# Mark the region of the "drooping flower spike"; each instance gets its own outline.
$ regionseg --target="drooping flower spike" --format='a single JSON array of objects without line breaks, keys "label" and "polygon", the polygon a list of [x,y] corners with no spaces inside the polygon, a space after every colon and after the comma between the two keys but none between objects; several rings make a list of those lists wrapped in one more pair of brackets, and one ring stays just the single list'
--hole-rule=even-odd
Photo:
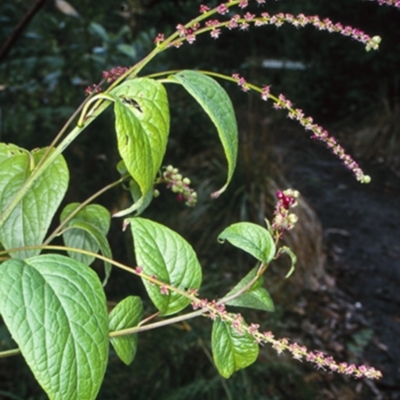
[{"label": "drooping flower spike", "polygon": [[362,183],[370,183],[371,178],[362,171],[358,164],[350,155],[346,153],[344,149],[337,141],[334,137],[329,135],[328,131],[324,129],[320,126],[314,123],[312,117],[306,117],[301,109],[293,108],[293,103],[282,94],[278,94],[278,98],[270,93],[270,86],[266,86],[260,87],[256,85],[248,83],[245,78],[236,73],[234,73],[231,80],[235,81],[245,93],[250,90],[258,91],[261,95],[262,100],[266,101],[270,98],[274,103],[274,108],[278,110],[283,109],[288,112],[288,118],[296,120],[307,130],[312,132],[311,138],[323,142],[343,163],[347,168],[353,172],[356,177],[356,179]]},{"label": "drooping flower spike", "polygon": [[[376,36],[372,37],[358,29],[350,26],[344,26],[340,23],[334,23],[328,18],[322,19],[317,15],[308,16],[301,14],[295,15],[288,13],[279,13],[275,15],[271,15],[266,12],[257,15],[247,12],[242,15],[238,14],[231,15],[230,8],[236,6],[244,10],[248,5],[250,1],[240,1],[236,0],[223,3],[212,9],[205,5],[200,5],[200,17],[185,25],[179,24],[177,26],[178,38],[171,40],[167,46],[172,46],[179,47],[186,41],[191,44],[195,42],[197,35],[210,31],[210,36],[215,39],[219,37],[223,28],[232,29],[246,30],[252,25],[256,26],[273,25],[279,27],[286,23],[290,24],[296,27],[303,27],[310,24],[319,30],[324,30],[341,34],[347,37],[350,37],[366,45],[366,51],[379,49],[380,38]],[[154,41],[158,44],[162,43],[163,34],[159,34]],[[229,20],[220,20],[215,18],[216,14],[222,17],[229,16]],[[260,5],[264,4],[266,0],[254,0]],[[391,1],[386,1],[385,5]]]}]

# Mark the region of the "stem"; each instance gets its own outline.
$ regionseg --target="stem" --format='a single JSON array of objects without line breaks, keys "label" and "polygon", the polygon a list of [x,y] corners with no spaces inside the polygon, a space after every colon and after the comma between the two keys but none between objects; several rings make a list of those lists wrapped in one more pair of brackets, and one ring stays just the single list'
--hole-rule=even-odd
[{"label": "stem", "polygon": [[60,223],[60,224],[49,236],[43,243],[43,245],[48,245],[61,231],[68,222],[80,211],[87,205],[102,194],[116,186],[124,181],[129,176],[124,176],[119,179],[115,181],[104,187],[84,201]]},{"label": "stem", "polygon": [[[104,100],[112,102],[114,101],[114,99],[106,94],[107,93],[99,93],[94,96],[87,101],[82,109],[82,112],[77,124],[78,127],[83,127],[84,125],[85,120],[91,116],[91,112],[88,112],[88,108],[94,101],[98,101],[97,102],[96,104],[99,104],[99,100]],[[92,111],[94,111],[96,107],[96,105],[92,108]]]},{"label": "stem", "polygon": [[[49,148],[48,157],[46,153],[25,183],[20,189],[15,196],[2,213],[0,217],[0,229],[4,223],[21,200],[33,185],[34,183],[43,173],[59,154],[61,154],[76,137],[98,116],[109,106],[103,100],[98,100],[89,113],[85,126],[76,126],[53,152]],[[125,79],[134,77],[154,58],[163,51],[166,50],[172,41],[179,36],[178,30],[161,43],[156,46],[146,57],[136,64],[114,82],[110,86],[103,95],[105,95]],[[217,12],[216,8],[195,18],[185,25],[187,27],[204,19]],[[53,142],[52,147],[75,116],[79,109],[78,109],[69,120],[66,125]],[[91,100],[82,103],[81,107],[87,107]],[[240,1],[234,1],[228,6],[236,5]]]},{"label": "stem", "polygon": [[20,354],[20,352],[19,348],[15,349],[12,349],[0,352],[0,359],[3,358],[9,357]]},{"label": "stem", "polygon": [[111,332],[109,336],[110,338],[128,335],[137,333],[149,330],[158,328],[164,326],[170,325],[175,323],[180,322],[200,316],[205,313],[203,310],[199,310],[179,316],[160,321],[145,325],[129,328],[117,331]]},{"label": "stem", "polygon": [[268,265],[262,263],[259,268],[255,276],[244,286],[239,290],[230,296],[221,299],[216,303],[219,304],[227,303],[230,301],[238,297],[244,293],[249,289],[250,289],[252,285],[256,282],[265,271],[267,269]]}]

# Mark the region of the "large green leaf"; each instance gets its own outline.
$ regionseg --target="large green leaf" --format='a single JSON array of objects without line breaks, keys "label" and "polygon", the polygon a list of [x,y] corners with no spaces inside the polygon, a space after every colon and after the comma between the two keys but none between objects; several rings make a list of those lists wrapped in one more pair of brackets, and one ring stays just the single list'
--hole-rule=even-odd
[{"label": "large green leaf", "polygon": [[219,190],[212,195],[217,198],[227,187],[232,177],[236,165],[238,142],[238,130],[233,106],[231,101],[225,90],[213,79],[197,71],[185,70],[170,77],[170,79],[181,84],[187,91],[201,106],[209,116],[216,128],[223,147],[228,164],[228,171],[226,184]]},{"label": "large green leaf", "polygon": [[[70,219],[65,226],[66,228],[63,233],[64,244],[69,247],[86,250],[97,254],[100,248],[102,254],[108,258],[112,258],[111,248],[106,237],[109,230],[111,217],[109,211],[102,206],[97,204],[91,204],[86,206]],[[68,251],[69,256],[89,266],[96,257],[72,251]],[[80,203],[71,203],[65,207],[60,216],[60,222],[64,221],[67,217],[79,207]],[[111,269],[111,263],[105,263],[105,268],[106,280],[108,279]]]},{"label": "large green leaf", "polygon": [[8,328],[37,380],[51,399],[68,400],[84,399],[88,400],[95,399],[102,382],[107,362],[109,342],[108,337],[108,317],[104,292],[96,273],[85,265],[65,256],[57,255],[40,255],[25,260],[11,259],[0,265],[0,312]]},{"label": "large green leaf", "polygon": [[152,190],[155,177],[161,165],[166,149],[169,132],[169,124],[170,120],[168,100],[164,85],[154,80],[146,78],[137,78],[122,83],[110,92],[115,102],[114,108],[116,119],[116,128],[118,147],[119,152],[127,170],[139,187],[141,192],[141,199],[128,209],[119,212],[114,216],[124,216],[138,209],[142,204],[146,195]]},{"label": "large green leaf", "polygon": [[259,348],[253,337],[247,333],[239,332],[228,323],[218,319],[213,322],[212,335],[212,349],[214,362],[220,374],[225,378],[229,378],[233,373],[250,365],[256,361],[259,352]]},{"label": "large green leaf", "polygon": [[[18,204],[0,229],[0,241],[6,249],[28,246],[41,245],[54,215],[68,187],[69,175],[67,165],[61,154],[36,181],[28,192]],[[33,168],[45,153],[46,149],[35,150],[31,153],[16,146],[0,143],[0,213],[5,209],[31,174]],[[16,258],[24,258],[39,254],[41,250],[22,250],[17,252],[11,252],[10,256]]]},{"label": "large green leaf", "polygon": [[275,254],[275,245],[271,234],[264,228],[253,223],[245,222],[241,222],[230,225],[218,236],[218,241],[223,242],[226,240],[236,247],[241,249],[250,254],[263,263],[268,264],[273,258]]},{"label": "large green leaf", "polygon": [[[265,311],[270,312],[274,311],[274,305],[272,300],[267,290],[262,287],[263,283],[263,276],[260,276],[252,286],[246,291],[244,293],[233,299],[225,302],[225,304],[234,306],[251,308],[255,309],[259,309]],[[250,271],[231,291],[224,296],[225,299],[233,295],[250,283],[251,280],[255,278],[258,271],[260,267],[257,266]]]},{"label": "large green leaf", "polygon": [[[175,232],[164,226],[150,220],[136,217],[126,220],[130,224],[134,240],[134,246],[136,258],[138,265],[142,267],[144,273],[151,276],[154,275],[161,281],[181,290],[197,289],[201,286],[202,274],[201,267],[193,249],[184,239]],[[179,312],[189,304],[191,301],[181,294],[169,291],[165,295],[159,287],[143,279],[144,284],[151,299],[155,305],[163,315],[168,315]]]},{"label": "large green leaf", "polygon": [[[109,315],[109,326],[110,332],[121,330],[137,326],[142,317],[143,311],[143,307],[141,299],[135,296],[129,296],[120,302],[119,302]],[[137,346],[137,334],[130,334],[132,335],[120,336],[111,338],[111,343],[117,354],[124,363],[128,365],[132,363],[136,354]]]}]

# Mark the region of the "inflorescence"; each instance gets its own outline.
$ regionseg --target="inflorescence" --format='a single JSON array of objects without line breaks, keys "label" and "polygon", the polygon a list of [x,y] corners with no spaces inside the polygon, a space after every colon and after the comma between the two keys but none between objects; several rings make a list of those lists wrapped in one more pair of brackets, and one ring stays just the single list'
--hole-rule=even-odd
[{"label": "inflorescence", "polygon": [[299,196],[299,192],[296,190],[288,189],[284,191],[277,191],[276,194],[278,201],[275,208],[273,221],[272,222],[272,229],[276,232],[278,239],[281,239],[285,231],[293,229],[298,219],[297,215],[290,212],[290,209],[297,206],[297,199]]},{"label": "inflorescence", "polygon": [[301,346],[296,343],[290,343],[288,339],[284,338],[280,339],[275,339],[273,334],[270,331],[266,332],[259,332],[259,325],[253,323],[248,326],[240,314],[228,313],[225,309],[225,305],[222,303],[205,299],[197,299],[192,302],[192,306],[195,310],[200,309],[204,310],[204,315],[213,320],[219,318],[223,321],[230,324],[239,335],[250,334],[258,344],[268,343],[280,354],[285,351],[289,351],[294,359],[301,361],[304,360],[313,364],[319,369],[328,370],[357,378],[365,377],[371,379],[378,379],[382,377],[381,372],[372,367],[363,365],[357,366],[355,364],[341,363],[336,362],[332,357],[326,355],[320,351],[311,352],[306,347]]},{"label": "inflorescence", "polygon": [[[264,11],[258,16],[247,11],[244,15],[237,14],[231,15],[229,8],[235,5],[244,10],[248,5],[250,1],[227,1],[212,9],[205,5],[200,6],[200,14],[204,16],[205,21],[203,25],[199,22],[199,17],[187,25],[178,24],[176,28],[179,37],[167,44],[170,46],[180,47],[185,41],[191,44],[195,42],[196,36],[205,32],[209,31],[212,38],[217,39],[220,35],[223,28],[232,29],[246,30],[252,25],[257,27],[267,25],[272,25],[279,27],[286,23],[290,24],[296,27],[303,27],[307,25],[312,25],[317,29],[340,34],[354,39],[366,45],[366,51],[379,49],[380,37],[377,36],[371,37],[361,30],[350,26],[345,26],[340,23],[333,23],[329,18],[321,19],[318,15],[307,16],[303,14],[294,15],[289,13],[279,13],[273,16]],[[163,44],[165,37],[161,32],[154,40],[157,45]],[[216,14],[223,16],[229,14],[230,19],[223,21],[214,18],[205,19],[211,17]],[[264,4],[266,0],[254,0],[260,5]],[[390,0],[380,1],[383,3],[390,3]]]},{"label": "inflorescence", "polygon": [[355,160],[345,152],[344,148],[340,145],[334,137],[329,135],[328,131],[324,129],[320,126],[314,123],[312,117],[306,117],[301,109],[294,109],[291,101],[289,100],[282,94],[277,97],[270,95],[270,86],[265,86],[261,88],[254,85],[250,84],[242,77],[236,73],[231,76],[237,83],[241,87],[242,91],[246,92],[252,89],[261,93],[261,98],[266,102],[270,97],[274,102],[274,108],[278,110],[283,109],[288,111],[288,118],[296,120],[307,130],[312,132],[311,138],[322,142],[343,162],[345,166],[355,174],[357,180],[363,183],[369,183],[371,179],[369,176],[364,174],[364,173]]},{"label": "inflorescence", "polygon": [[384,5],[393,6],[400,9],[400,1],[398,0],[374,0],[372,1],[377,1],[380,6]]},{"label": "inflorescence", "polygon": [[259,324],[252,323],[248,325],[243,318],[240,313],[229,313],[226,309],[223,301],[201,299],[197,297],[198,292],[197,289],[190,289],[183,291],[161,281],[154,275],[147,275],[144,271],[144,267],[138,265],[134,270],[135,274],[148,281],[153,285],[159,286],[161,295],[169,295],[171,291],[175,291],[190,299],[193,309],[202,312],[201,315],[209,318],[215,320],[219,319],[228,324],[240,335],[249,335],[253,337],[256,343],[261,345],[265,343],[269,344],[280,354],[287,350],[291,354],[293,358],[299,361],[304,360],[313,364],[319,369],[327,371],[335,372],[357,378],[379,379],[383,376],[381,372],[372,367],[362,365],[358,366],[344,362],[339,363],[329,356],[320,351],[309,351],[305,346],[301,346],[296,343],[290,343],[287,338],[276,339],[271,331],[261,332]]},{"label": "inflorescence", "polygon": [[[165,167],[162,173],[161,178],[155,183],[166,183],[167,188],[171,189],[172,192],[177,194],[178,201],[182,202],[184,201],[186,206],[192,207],[196,206],[197,202],[197,193],[190,186],[191,182],[189,178],[183,176],[179,173],[179,169],[170,165]],[[158,190],[154,193],[158,196]]]}]

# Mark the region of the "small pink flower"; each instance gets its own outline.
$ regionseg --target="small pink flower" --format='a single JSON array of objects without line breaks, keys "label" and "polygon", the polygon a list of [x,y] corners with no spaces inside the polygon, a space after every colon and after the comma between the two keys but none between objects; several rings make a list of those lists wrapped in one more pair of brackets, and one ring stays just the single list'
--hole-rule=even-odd
[{"label": "small pink flower", "polygon": [[214,27],[220,24],[220,21],[217,19],[213,19],[206,21],[205,25],[208,27]]},{"label": "small pink flower", "polygon": [[168,295],[169,291],[168,290],[165,286],[160,286],[160,293],[163,295]]},{"label": "small pink flower", "polygon": [[224,14],[228,13],[229,9],[227,8],[225,4],[222,4],[217,7],[217,12],[222,15],[224,15]]},{"label": "small pink flower", "polygon": [[262,90],[261,96],[262,100],[267,101],[270,93],[270,86],[267,86],[267,85],[263,87]]},{"label": "small pink flower", "polygon": [[211,30],[210,34],[212,38],[216,39],[220,36],[221,30],[222,29],[217,28],[213,28],[215,29]]},{"label": "small pink flower", "polygon": [[185,37],[187,33],[187,31],[183,24],[178,24],[176,27],[176,29],[180,37]]},{"label": "small pink flower", "polygon": [[196,40],[196,35],[194,34],[190,34],[186,36],[186,40],[189,44],[193,44]]},{"label": "small pink flower", "polygon": [[204,5],[200,5],[200,10],[198,11],[202,14],[207,12],[211,9],[208,6]]},{"label": "small pink flower", "polygon": [[255,15],[250,13],[251,12],[247,12],[244,16],[245,19],[247,20],[251,20],[255,18]]},{"label": "small pink flower", "polygon": [[253,323],[249,326],[248,331],[248,333],[252,335],[254,335],[258,332],[259,326],[259,324],[255,324]]},{"label": "small pink flower", "polygon": [[163,33],[158,33],[155,39],[154,38],[154,42],[156,45],[164,41],[165,39],[165,37]]}]

